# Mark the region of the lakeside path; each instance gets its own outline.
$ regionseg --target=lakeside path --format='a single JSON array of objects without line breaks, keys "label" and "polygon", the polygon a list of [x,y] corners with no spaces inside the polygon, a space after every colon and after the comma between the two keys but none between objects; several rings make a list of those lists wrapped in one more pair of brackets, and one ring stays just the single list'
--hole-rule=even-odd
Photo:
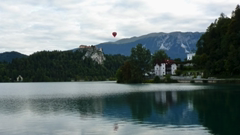
[{"label": "lakeside path", "polygon": [[198,78],[186,77],[172,76],[171,79],[176,80],[181,83],[188,83],[192,82],[197,83],[240,83],[240,78],[229,78],[225,79],[211,78]]}]

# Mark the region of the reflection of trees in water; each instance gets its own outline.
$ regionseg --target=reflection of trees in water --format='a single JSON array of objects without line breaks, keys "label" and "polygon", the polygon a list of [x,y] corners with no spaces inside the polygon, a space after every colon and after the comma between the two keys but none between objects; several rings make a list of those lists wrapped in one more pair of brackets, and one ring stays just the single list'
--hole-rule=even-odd
[{"label": "reflection of trees in water", "polygon": [[199,124],[198,121],[204,126],[208,128],[213,134],[220,135],[240,135],[239,123],[240,117],[240,91],[232,89],[228,90],[212,90],[186,91],[172,91],[150,92],[129,93],[121,95],[111,95],[99,97],[71,98],[38,98],[32,99],[10,98],[0,98],[0,113],[9,115],[17,113],[24,113],[24,111],[29,110],[39,115],[52,114],[79,114],[85,116],[101,115],[105,117],[126,118],[128,121],[133,119],[139,122],[144,122],[156,124],[169,124],[184,125]]},{"label": "reflection of trees in water", "polygon": [[152,104],[153,100],[151,95],[149,94],[136,93],[132,93],[127,96],[127,103],[129,104],[132,114],[133,119],[137,119],[141,121],[145,120],[143,119],[150,116],[152,112]]},{"label": "reflection of trees in water", "polygon": [[170,106],[177,103],[177,92],[171,92],[161,91],[163,92],[147,93],[133,93],[128,95],[127,98],[128,103],[131,109],[133,119],[136,119],[140,121],[144,121],[144,119],[151,116],[154,110],[156,114],[157,113],[164,114]]},{"label": "reflection of trees in water", "polygon": [[240,117],[240,91],[230,90],[200,90],[198,91],[182,91],[174,92],[168,91],[143,93],[143,92],[120,95],[96,97],[76,98],[44,98],[37,99],[4,98],[0,99],[0,113],[9,115],[17,113],[21,113],[28,110],[40,115],[49,114],[64,114],[68,113],[78,114],[86,116],[101,115],[105,117],[112,117],[121,118],[123,117],[130,120],[134,119],[140,122],[148,122],[156,124],[175,124],[180,125],[189,124],[198,124],[198,120],[214,134],[225,135],[240,135],[239,123]]},{"label": "reflection of trees in water", "polygon": [[191,102],[190,102],[192,95],[187,92],[165,91],[160,91],[162,92],[148,93],[133,93],[128,95],[127,98],[128,103],[131,109],[132,115],[133,118],[136,119],[141,122],[145,122],[143,121],[159,124],[174,124],[179,125],[184,124],[182,125],[193,124],[198,124],[197,114],[191,107]]},{"label": "reflection of trees in water", "polygon": [[105,117],[110,117],[132,119],[136,120],[140,122],[152,122],[158,124],[171,123],[175,124],[179,124],[186,123],[184,124],[193,123],[197,123],[185,118],[186,116],[193,117],[192,112],[188,112],[188,105],[187,103],[191,96],[188,92],[164,91],[159,92],[145,92],[131,93],[120,95],[112,95],[99,97],[71,98],[44,98],[28,99],[24,100],[18,99],[10,102],[10,98],[7,104],[13,104],[9,107],[4,106],[4,104],[0,105],[1,110],[8,110],[8,112],[16,113],[20,111],[24,111],[28,109],[37,114],[41,115],[55,113],[53,114],[71,113],[76,114],[80,114],[80,116],[86,116],[101,115]]},{"label": "reflection of trees in water", "polygon": [[194,95],[194,103],[193,101],[194,106],[198,112],[200,121],[203,125],[204,126],[208,128],[213,134],[220,135],[240,135],[240,128],[239,130],[240,124],[240,91],[228,90],[222,91],[224,90],[206,90],[204,91],[196,91]]}]

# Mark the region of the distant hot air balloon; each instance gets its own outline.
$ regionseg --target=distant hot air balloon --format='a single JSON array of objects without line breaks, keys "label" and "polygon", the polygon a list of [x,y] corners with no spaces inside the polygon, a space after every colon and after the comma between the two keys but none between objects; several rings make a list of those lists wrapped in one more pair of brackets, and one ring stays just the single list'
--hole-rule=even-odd
[{"label": "distant hot air balloon", "polygon": [[117,34],[117,32],[112,32],[112,34],[115,38]]}]

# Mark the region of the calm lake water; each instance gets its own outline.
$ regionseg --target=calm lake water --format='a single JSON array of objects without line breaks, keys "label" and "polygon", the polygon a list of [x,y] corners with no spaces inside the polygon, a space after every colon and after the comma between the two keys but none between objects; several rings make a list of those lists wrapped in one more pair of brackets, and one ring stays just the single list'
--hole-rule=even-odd
[{"label": "calm lake water", "polygon": [[152,135],[158,134],[165,135],[240,135],[240,85],[215,85],[209,84],[205,85],[195,84],[141,84],[135,85],[117,84],[114,82],[72,82],[65,83],[0,83],[0,135],[13,135],[17,134],[24,135],[41,134],[72,135]]}]

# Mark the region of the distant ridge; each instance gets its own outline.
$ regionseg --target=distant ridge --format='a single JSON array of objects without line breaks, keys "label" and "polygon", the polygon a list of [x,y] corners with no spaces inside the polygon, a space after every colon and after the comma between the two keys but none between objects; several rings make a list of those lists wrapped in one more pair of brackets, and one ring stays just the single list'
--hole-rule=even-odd
[{"label": "distant ridge", "polygon": [[[196,44],[197,42],[200,38],[203,33],[204,32],[180,32],[178,31],[176,32],[165,33],[163,32],[146,34],[138,37],[125,38],[114,42],[107,42],[101,43],[96,45],[97,48],[102,48],[105,55],[106,54],[119,54],[127,56],[129,56],[131,52],[131,49],[137,45],[137,44],[141,44],[145,47],[150,50],[152,54],[158,50],[165,50],[168,55],[171,59],[179,58],[183,59],[182,60],[186,58],[187,53],[194,52],[195,49],[196,51]],[[27,57],[27,55],[19,53],[20,52],[11,51],[13,52],[8,52],[0,53],[0,62],[6,61],[7,62],[11,62],[13,59],[18,58]],[[77,48],[70,50],[74,52],[75,51],[79,49]]]},{"label": "distant ridge", "polygon": [[180,32],[176,32],[166,33],[162,32],[156,33],[152,33],[144,35],[137,37],[133,37],[129,38],[121,39],[115,42],[108,42],[102,43],[95,45],[99,48],[102,48],[104,53],[107,54],[115,54],[130,55],[131,48],[136,46],[137,44],[141,43],[145,47],[151,51],[151,53],[153,53],[158,50],[165,50],[166,52],[172,59],[179,58],[183,59],[186,58],[186,54],[191,52],[196,49],[196,44],[199,39],[203,33],[204,32]]},{"label": "distant ridge", "polygon": [[12,60],[18,58],[27,57],[27,55],[19,53],[20,52],[10,51],[12,52],[8,52],[0,53],[0,62],[5,62],[3,61],[10,63],[8,62],[12,62]]}]

